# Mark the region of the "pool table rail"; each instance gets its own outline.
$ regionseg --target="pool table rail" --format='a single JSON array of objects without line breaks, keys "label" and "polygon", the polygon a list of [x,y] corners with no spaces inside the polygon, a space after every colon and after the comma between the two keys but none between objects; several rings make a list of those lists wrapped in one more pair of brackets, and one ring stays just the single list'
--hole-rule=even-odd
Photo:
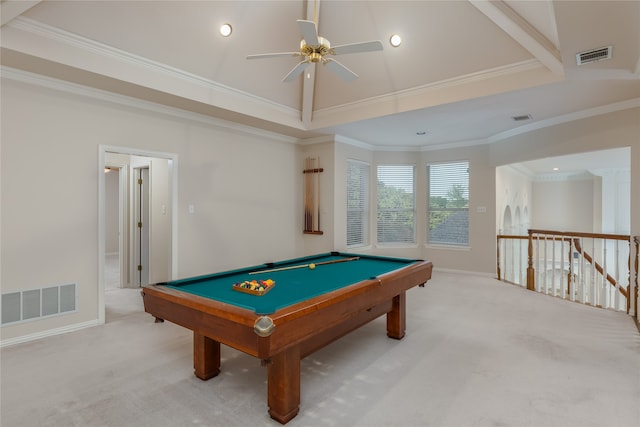
[{"label": "pool table rail", "polygon": [[[268,316],[275,326],[273,333],[266,337],[259,337],[254,330],[255,323],[261,316],[249,310],[161,285],[149,285],[142,289],[145,310],[157,317],[185,327],[231,347],[261,359],[266,360],[286,348],[311,340],[316,341],[305,344],[311,350],[302,352],[306,355],[366,323],[386,313],[393,312],[394,297],[402,295],[407,289],[424,283],[431,278],[431,262],[421,261],[403,268],[402,272],[392,271],[312,298],[279,310]],[[399,339],[404,335],[405,326],[403,322],[396,325],[388,325],[389,336]],[[340,336],[333,337],[333,333],[321,333],[332,330]]]}]

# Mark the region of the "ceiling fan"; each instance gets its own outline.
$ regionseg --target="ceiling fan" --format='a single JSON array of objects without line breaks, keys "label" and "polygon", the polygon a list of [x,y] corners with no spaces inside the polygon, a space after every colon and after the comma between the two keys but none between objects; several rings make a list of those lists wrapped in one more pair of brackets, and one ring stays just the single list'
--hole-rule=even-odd
[{"label": "ceiling fan", "polygon": [[300,43],[300,48],[299,52],[290,52],[272,53],[248,55],[246,59],[258,59],[285,56],[297,56],[306,58],[300,62],[283,78],[282,82],[290,82],[303,72],[308,65],[312,63],[321,63],[343,79],[348,82],[358,79],[358,75],[336,60],[326,56],[331,55],[338,55],[383,50],[383,46],[381,41],[371,41],[348,44],[331,47],[329,40],[322,37],[318,36],[316,24],[314,21],[302,20],[297,20],[303,39]]}]

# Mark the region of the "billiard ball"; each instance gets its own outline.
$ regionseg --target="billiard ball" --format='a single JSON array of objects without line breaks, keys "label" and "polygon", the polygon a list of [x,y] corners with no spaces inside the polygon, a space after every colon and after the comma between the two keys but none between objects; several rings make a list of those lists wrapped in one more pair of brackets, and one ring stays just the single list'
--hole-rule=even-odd
[{"label": "billiard ball", "polygon": [[309,263],[309,269],[315,269],[315,264],[311,263],[310,265]]}]

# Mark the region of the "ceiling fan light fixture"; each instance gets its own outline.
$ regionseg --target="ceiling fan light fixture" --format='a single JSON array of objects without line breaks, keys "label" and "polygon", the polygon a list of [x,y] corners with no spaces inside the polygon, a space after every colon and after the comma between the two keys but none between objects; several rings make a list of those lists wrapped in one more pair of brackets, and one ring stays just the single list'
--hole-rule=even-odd
[{"label": "ceiling fan light fixture", "polygon": [[402,40],[401,36],[397,34],[392,34],[389,40],[391,46],[395,47],[399,47],[401,45],[402,41]]},{"label": "ceiling fan light fixture", "polygon": [[303,59],[284,77],[283,82],[290,82],[299,76],[304,76],[305,68],[310,64],[321,64],[343,79],[342,80],[348,83],[353,81],[358,78],[357,74],[350,70],[340,62],[328,56],[377,51],[383,50],[383,45],[380,40],[376,40],[354,43],[340,45],[332,47],[328,39],[318,36],[316,21],[301,20],[297,20],[301,33],[303,37],[300,43],[300,48],[298,52],[285,52],[247,55],[247,59],[267,58],[283,56],[292,57],[302,57]]},{"label": "ceiling fan light fixture", "polygon": [[230,24],[226,23],[221,25],[219,30],[220,34],[224,37],[227,37],[231,35],[232,31],[232,27]]}]

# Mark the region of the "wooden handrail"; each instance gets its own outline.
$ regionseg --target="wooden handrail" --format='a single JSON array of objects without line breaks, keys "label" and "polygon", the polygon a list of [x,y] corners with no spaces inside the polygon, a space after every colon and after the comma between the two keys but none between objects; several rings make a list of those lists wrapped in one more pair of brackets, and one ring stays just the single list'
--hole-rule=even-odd
[{"label": "wooden handrail", "polygon": [[[579,241],[579,237],[586,238],[610,240],[618,240],[631,242],[631,236],[622,234],[585,233],[577,231],[567,231],[549,230],[529,229],[527,239],[529,238],[527,276],[527,289],[531,290],[535,290],[535,270],[533,266],[533,244],[534,234],[541,235],[551,235],[552,237],[544,239],[548,241],[561,241],[575,244],[576,249],[588,262],[592,264],[601,275],[604,276],[604,269],[599,263],[595,262],[592,256],[583,251]],[[605,280],[615,288],[629,301],[630,288],[626,289],[618,285],[618,282],[608,272]],[[506,238],[512,236],[502,236]],[[637,236],[635,239],[640,240]]]},{"label": "wooden handrail", "polygon": [[[640,323],[638,323],[640,309],[638,305],[640,289],[640,236],[613,234],[577,232],[565,232],[554,230],[528,229],[528,235],[497,234],[497,266],[498,280],[508,280],[502,277],[501,264],[501,240],[512,240],[517,241],[528,240],[526,268],[526,289],[536,290],[533,248],[534,250],[533,239],[554,242],[569,242],[569,259],[573,258],[574,249],[586,261],[592,265],[599,275],[605,280],[626,299],[626,312],[633,315],[640,331]],[[607,272],[606,277],[604,269],[594,258],[591,254],[583,250],[581,238],[621,241],[626,241],[629,245],[629,255],[627,259],[628,274],[626,276],[628,283],[624,288],[619,281]],[[571,279],[572,273],[570,268],[568,275],[567,284],[567,295],[571,295],[572,290]],[[631,244],[635,245],[635,256],[633,262],[635,275],[632,276]],[[515,284],[525,285],[518,283],[516,280]],[[633,313],[630,312],[633,307]]]},{"label": "wooden handrail", "polygon": [[595,233],[577,232],[568,232],[553,230],[544,230],[530,229],[529,232],[531,234],[541,234],[560,235],[574,237],[595,238],[611,240],[624,240],[629,241],[631,237],[630,235],[612,234]]},{"label": "wooden handrail", "polygon": [[[604,276],[604,270],[602,266],[598,262],[594,262],[593,257],[588,253],[583,251],[580,243],[578,238],[574,238],[573,241],[576,249],[587,261],[593,265],[600,274]],[[611,275],[607,273],[606,280],[614,287],[626,298],[628,298],[628,292],[622,287],[618,287],[617,282]]]}]

